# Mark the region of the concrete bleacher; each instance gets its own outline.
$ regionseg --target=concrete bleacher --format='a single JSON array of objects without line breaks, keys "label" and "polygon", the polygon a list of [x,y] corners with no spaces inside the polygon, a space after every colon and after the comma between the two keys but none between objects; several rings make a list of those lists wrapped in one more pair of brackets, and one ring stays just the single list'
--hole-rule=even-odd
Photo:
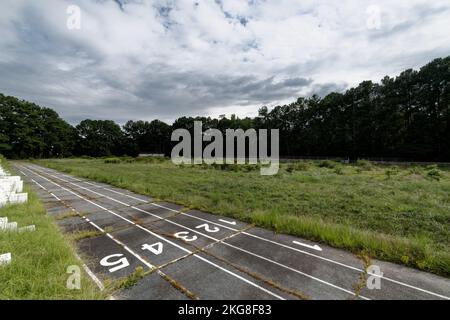
[{"label": "concrete bleacher", "polygon": [[27,202],[28,198],[28,194],[23,192],[23,182],[19,176],[13,176],[3,167],[0,161],[0,207],[9,204],[22,203]]},{"label": "concrete bleacher", "polygon": [[[23,192],[23,182],[19,176],[13,176],[3,167],[0,158],[0,208],[4,206],[9,204],[24,203],[28,201],[28,194]],[[33,225],[23,227],[19,229],[17,222],[9,222],[7,217],[0,217],[0,232],[20,232],[35,231],[35,226]],[[11,263],[12,259],[12,254],[8,252],[9,253],[0,253],[0,267]]]}]

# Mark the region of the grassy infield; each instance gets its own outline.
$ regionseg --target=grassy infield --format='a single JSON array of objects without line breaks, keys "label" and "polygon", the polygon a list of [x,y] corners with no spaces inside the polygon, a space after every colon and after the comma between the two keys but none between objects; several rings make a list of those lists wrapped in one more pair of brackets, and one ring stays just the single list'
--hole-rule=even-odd
[{"label": "grassy infield", "polygon": [[108,183],[163,200],[172,201],[186,206],[236,218],[281,232],[304,237],[367,256],[391,261],[450,277],[450,172],[448,168],[438,168],[434,166],[384,166],[361,162],[356,165],[345,165],[330,161],[285,163],[277,176],[260,176],[258,168],[247,166],[175,166],[169,160],[146,158],[142,159],[122,158],[106,159],[71,159],[38,161],[44,165],[84,177]]},{"label": "grassy infield", "polygon": [[[53,219],[46,215],[46,211],[39,199],[30,189],[26,188],[25,192],[28,192],[29,200],[26,204],[14,205],[0,208],[0,217],[8,217],[10,221],[18,222],[19,227],[34,224],[38,230],[34,232],[26,233],[0,232],[0,253],[12,252],[12,263],[6,266],[0,266],[0,299],[101,299],[105,297],[90,280],[87,275],[83,273],[81,279],[81,290],[69,290],[65,287],[68,275],[66,271],[68,266],[75,265],[81,266],[81,262],[76,259],[74,253],[74,244],[60,232]],[[4,167],[6,162],[0,158],[1,163]]]}]

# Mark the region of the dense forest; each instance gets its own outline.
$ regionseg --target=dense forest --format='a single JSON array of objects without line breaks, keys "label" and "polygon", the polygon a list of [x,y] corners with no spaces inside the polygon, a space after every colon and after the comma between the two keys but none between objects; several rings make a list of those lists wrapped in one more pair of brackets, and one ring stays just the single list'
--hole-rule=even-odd
[{"label": "dense forest", "polygon": [[343,93],[331,93],[324,97],[299,98],[289,105],[278,106],[270,110],[266,107],[261,108],[257,117],[241,119],[237,117],[215,119],[202,117],[180,117],[171,126],[159,120],[151,121],[129,121],[122,127],[110,120],[85,120],[73,127],[60,118],[53,110],[0,94],[0,153],[12,158],[62,157],[76,155],[100,156],[119,155],[136,155],[140,153],[170,153],[173,144],[170,140],[172,130],[179,128],[192,129],[194,119],[203,121],[204,129],[217,128],[224,131],[228,128],[280,129],[280,156],[329,156],[357,158],[362,157],[379,157],[417,160],[450,161],[450,57],[437,59],[418,70],[406,70],[395,78],[385,77],[378,83],[365,81]]}]

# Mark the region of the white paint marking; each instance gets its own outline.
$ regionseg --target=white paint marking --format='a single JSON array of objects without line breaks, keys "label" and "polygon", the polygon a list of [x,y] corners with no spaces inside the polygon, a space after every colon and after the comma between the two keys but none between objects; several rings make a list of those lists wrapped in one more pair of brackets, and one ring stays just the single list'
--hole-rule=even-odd
[{"label": "white paint marking", "polygon": [[293,243],[298,245],[306,247],[312,249],[319,251],[322,251],[322,248],[320,246],[316,245],[312,246],[312,245],[305,244],[297,241],[293,241]]},{"label": "white paint marking", "polygon": [[[195,257],[229,274],[250,285],[276,298],[281,300],[285,300],[284,298],[260,286],[255,283],[240,276],[196,254],[189,250],[184,248],[169,240],[159,235],[154,233],[147,229],[139,225],[137,225],[131,221],[91,201],[75,193],[68,189],[63,187],[56,183],[40,175],[25,167],[25,169],[38,176],[68,192],[73,194],[78,197],[92,204],[97,206],[110,213],[126,221],[135,225],[142,230],[170,244],[189,254],[191,254]],[[157,274],[165,275],[159,269]]]},{"label": "white paint marking", "polygon": [[[350,294],[355,295],[356,294],[348,290],[332,284],[297,270],[297,272],[305,276],[333,287]],[[174,236],[183,240],[189,242],[197,240],[197,236],[189,237],[189,232],[185,231],[180,231],[182,232],[175,233]],[[170,223],[178,226],[183,227],[189,230],[216,241],[220,241],[221,240],[209,236],[202,233],[166,219],[161,219]],[[221,242],[224,244],[257,257],[261,258],[263,257],[253,253],[241,248],[232,245],[225,242]],[[120,203],[122,202],[120,201],[105,195],[74,184],[75,185],[81,188],[101,196],[103,196],[111,200]],[[151,215],[160,218],[160,217],[149,212],[133,206],[131,208]],[[296,270],[272,260],[265,258],[264,259],[278,265],[283,266],[291,270]],[[359,296],[363,299],[369,300],[367,297]],[[49,174],[51,177],[59,178],[50,174]],[[100,207],[102,207],[92,202],[91,203]],[[113,211],[107,210],[109,212]]]},{"label": "white paint marking", "polygon": [[50,193],[54,198],[55,196],[55,199],[59,200],[57,201],[62,201],[59,197],[54,194],[55,193],[50,192]]},{"label": "white paint marking", "polygon": [[[251,237],[277,245],[307,255],[335,264],[339,265],[358,272],[362,272],[363,270],[359,268],[336,261],[331,259],[316,255],[312,253],[298,249],[275,241],[246,232],[241,233]],[[446,296],[433,292],[402,282],[393,279],[385,276],[381,276],[381,278],[396,284],[420,291],[443,299],[450,300],[450,297]],[[179,213],[183,215],[187,216],[203,221],[212,223],[217,225],[237,232],[239,230],[225,226],[210,220],[201,218],[181,211],[172,209],[164,206],[153,203],[149,203],[155,206]],[[139,199],[129,195],[112,190],[96,185],[92,183],[88,183],[93,186],[98,187],[132,198]],[[139,208],[131,207],[135,209],[140,210]],[[25,168],[31,172],[32,172],[29,168]],[[59,179],[58,177],[55,178]]]},{"label": "white paint marking", "polygon": [[[312,276],[303,272],[284,265],[272,260],[238,247],[232,245],[215,238],[202,233],[179,224],[170,220],[169,220],[163,218],[161,219],[170,223],[194,232],[218,242],[220,242],[226,245],[259,258],[262,258],[277,265],[282,266],[290,270],[296,270],[296,272],[317,281],[327,284],[332,287],[355,296],[355,293],[346,289],[332,284],[325,281]],[[181,239],[185,241],[194,241],[198,238],[195,235],[191,237],[188,236],[189,232],[185,231],[182,231],[175,234],[174,236]],[[113,201],[120,202],[120,201],[110,197],[75,184],[74,185],[91,192],[109,199]],[[88,202],[101,208],[103,207],[83,197],[78,195],[70,190],[60,186],[62,188],[67,191]],[[133,206],[130,207],[134,209],[146,213],[155,217],[161,218],[160,217],[149,212]],[[122,219],[131,223],[131,221],[121,216],[116,214],[110,210],[103,209],[117,216]],[[56,176],[49,174],[49,176],[59,179],[61,179]],[[138,225],[136,226],[146,231],[148,230]],[[370,300],[363,296],[358,296],[363,299]],[[42,177],[52,183],[55,183],[44,177]],[[150,230],[149,232],[153,234]],[[179,211],[173,210],[177,212]]]},{"label": "white paint marking", "polygon": [[44,190],[48,190],[47,189],[33,179],[31,179],[32,181],[33,182],[37,185]]},{"label": "white paint marking", "polygon": [[[123,254],[113,254],[103,258],[100,262],[100,266],[101,265],[105,267],[113,267],[108,269],[110,273],[113,273],[117,271],[127,267],[130,266],[130,265],[126,257],[125,258]],[[115,260],[110,260],[113,258],[120,258]]]},{"label": "white paint marking", "polygon": [[[101,290],[99,291],[103,291],[105,288],[103,284],[90,269],[87,265],[83,263],[83,268],[88,275],[98,287]],[[82,259],[75,253],[76,258],[80,261],[82,261]]]},{"label": "white paint marking", "polygon": [[199,229],[204,228],[206,232],[213,233],[215,233],[221,230],[219,228],[214,226],[212,227],[208,224],[207,223],[194,227],[197,229]]},{"label": "white paint marking", "polygon": [[218,220],[224,223],[231,224],[229,225],[234,225],[234,226],[236,225],[236,221],[231,221],[223,219],[220,219]]},{"label": "white paint marking", "polygon": [[143,244],[141,249],[143,250],[147,250],[151,252],[156,255],[160,255],[163,251],[163,244],[160,242],[158,242],[151,245],[147,244]]},{"label": "white paint marking", "polygon": [[174,234],[174,237],[177,238],[184,240],[182,241],[191,242],[196,240],[199,238],[195,235],[189,237],[189,232],[187,231],[182,231]]},{"label": "white paint marking", "polygon": [[[242,234],[270,243],[313,257],[334,264],[353,270],[359,273],[365,270],[343,263],[321,256],[289,246],[285,244],[281,243],[262,237],[246,232],[242,232]],[[390,278],[383,275],[381,278],[393,283],[403,286],[426,293],[443,299],[450,300],[450,297],[443,295],[424,289],[399,281]],[[180,213],[182,215],[188,216],[198,220],[212,223],[224,228],[237,232],[240,230],[238,230],[215,222],[210,220],[198,217],[194,215],[171,209],[155,203],[150,203],[154,206],[167,209],[176,212]]]}]

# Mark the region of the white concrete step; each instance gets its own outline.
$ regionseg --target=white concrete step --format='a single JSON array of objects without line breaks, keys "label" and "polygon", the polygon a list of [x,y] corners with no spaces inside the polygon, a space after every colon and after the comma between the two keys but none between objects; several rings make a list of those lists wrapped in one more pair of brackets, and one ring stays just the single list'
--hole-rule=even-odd
[{"label": "white concrete step", "polygon": [[0,228],[1,230],[4,224],[5,226],[8,222],[8,218],[6,217],[0,217]]},{"label": "white concrete step", "polygon": [[25,226],[18,229],[19,234],[20,233],[27,232],[34,232],[36,229],[35,225],[28,225],[30,226]]},{"label": "white concrete step", "polygon": [[0,193],[1,191],[6,192],[10,191],[19,192],[17,193],[23,192],[23,181],[18,181],[20,182],[14,181],[2,181],[1,177],[0,179]]},{"label": "white concrete step", "polygon": [[11,253],[8,253],[4,254],[0,254],[0,266],[6,265],[11,263],[12,259],[12,257]]},{"label": "white concrete step", "polygon": [[18,226],[17,222],[9,222],[0,226],[0,231],[17,231],[18,227]]}]

